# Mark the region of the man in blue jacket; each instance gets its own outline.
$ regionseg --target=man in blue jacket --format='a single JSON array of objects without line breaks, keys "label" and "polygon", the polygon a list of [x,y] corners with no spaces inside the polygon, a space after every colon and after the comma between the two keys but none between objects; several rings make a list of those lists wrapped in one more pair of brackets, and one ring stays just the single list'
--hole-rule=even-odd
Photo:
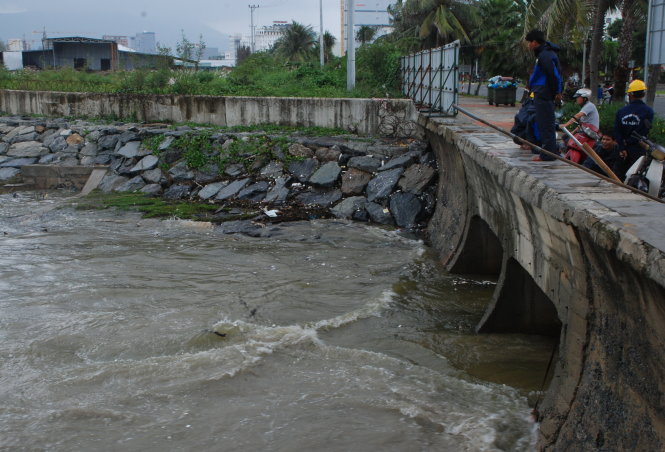
[{"label": "man in blue jacket", "polygon": [[647,105],[643,101],[646,91],[646,86],[644,82],[636,79],[631,82],[628,87],[627,92],[629,100],[629,104],[618,110],[615,118],[614,133],[618,145],[619,153],[619,157],[616,162],[613,171],[621,180],[625,179],[627,171],[639,157],[645,155],[645,151],[636,139],[631,136],[633,131],[643,136],[647,136],[652,125],[654,117],[654,111]]},{"label": "man in blue jacket", "polygon": [[[532,30],[525,36],[529,49],[533,51],[536,57],[534,69],[529,80],[528,88],[534,93],[534,102],[536,110],[536,127],[537,137],[543,148],[555,154],[559,153],[556,145],[555,118],[554,111],[555,103],[561,103],[562,79],[560,64],[557,54],[559,47],[545,40],[544,32],[538,30]],[[552,156],[542,153],[533,159],[537,161],[554,160]]]}]

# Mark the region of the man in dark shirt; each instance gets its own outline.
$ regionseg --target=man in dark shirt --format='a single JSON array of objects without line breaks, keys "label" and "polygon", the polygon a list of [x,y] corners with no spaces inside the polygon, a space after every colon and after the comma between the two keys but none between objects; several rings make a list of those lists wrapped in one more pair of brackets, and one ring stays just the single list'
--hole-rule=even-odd
[{"label": "man in dark shirt", "polygon": [[[607,165],[611,169],[614,165],[618,156],[618,147],[611,133],[602,134],[601,140],[594,146],[594,150],[598,155]],[[600,166],[595,163],[593,159],[587,158],[582,165],[602,175],[609,177],[601,168]]]},{"label": "man in dark shirt", "polygon": [[[536,62],[527,87],[534,93],[534,101],[536,112],[536,127],[534,131],[543,148],[553,153],[559,154],[556,143],[554,107],[556,103],[561,102],[562,81],[560,64],[557,54],[559,47],[545,40],[544,32],[537,30],[531,30],[524,39],[528,42],[529,49],[533,51],[536,57]],[[534,157],[535,161],[546,160],[553,160],[554,158],[542,152],[539,156]]]},{"label": "man in dark shirt", "polygon": [[645,155],[645,151],[636,139],[631,136],[634,131],[640,135],[647,136],[652,125],[654,116],[654,111],[647,105],[643,101],[646,91],[646,86],[644,82],[640,80],[634,80],[629,85],[627,92],[629,99],[629,104],[617,111],[615,119],[614,132],[619,151],[619,155],[617,159],[613,170],[618,177],[623,181],[626,177],[626,172],[641,156]]}]

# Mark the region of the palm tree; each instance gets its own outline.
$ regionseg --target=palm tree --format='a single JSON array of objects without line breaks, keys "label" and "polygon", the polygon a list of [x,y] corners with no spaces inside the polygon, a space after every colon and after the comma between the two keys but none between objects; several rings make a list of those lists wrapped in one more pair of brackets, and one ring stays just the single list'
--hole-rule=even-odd
[{"label": "palm tree", "polygon": [[412,48],[418,46],[424,48],[434,47],[453,40],[458,39],[466,42],[470,41],[467,31],[477,22],[476,15],[476,7],[465,0],[399,0],[387,10],[393,17],[394,32],[398,40],[406,43],[405,48]]},{"label": "palm tree", "polygon": [[360,42],[362,45],[371,42],[375,37],[378,31],[377,27],[373,26],[364,25],[360,27],[356,33],[356,41]]},{"label": "palm tree", "polygon": [[565,30],[572,27],[571,31],[577,37],[571,41],[578,41],[581,36],[582,45],[586,46],[587,37],[590,31],[591,41],[589,56],[589,87],[594,88],[598,85],[599,77],[599,66],[601,52],[603,47],[602,43],[604,35],[605,16],[609,10],[617,7],[621,0],[533,0],[530,5],[527,16],[526,30],[530,29],[535,25],[540,25],[550,33],[554,34],[555,30]]},{"label": "palm tree", "polygon": [[274,46],[274,49],[277,55],[282,57],[289,62],[303,62],[314,57],[313,51],[317,41],[317,37],[311,26],[305,26],[297,22],[292,22],[287,28],[283,36],[278,39]]},{"label": "palm tree", "polygon": [[617,60],[617,64],[614,73],[614,98],[623,102],[626,86],[630,72],[629,61],[631,59],[633,39],[633,35],[641,21],[646,21],[647,4],[646,0],[622,0],[620,7],[622,18],[622,26],[619,38],[619,46]]},{"label": "palm tree", "polygon": [[[333,49],[336,42],[336,37],[329,32],[325,31],[323,36],[324,46],[324,63],[326,63],[330,60],[333,55]],[[318,40],[313,47],[313,52],[316,56],[320,54],[319,48],[320,44]]]}]

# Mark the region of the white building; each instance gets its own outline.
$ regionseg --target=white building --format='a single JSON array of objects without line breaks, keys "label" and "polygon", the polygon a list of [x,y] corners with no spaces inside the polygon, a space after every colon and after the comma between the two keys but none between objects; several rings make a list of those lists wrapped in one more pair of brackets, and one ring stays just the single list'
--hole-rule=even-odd
[{"label": "white building", "polygon": [[255,33],[255,51],[265,51],[270,49],[280,37],[282,37],[290,24],[286,21],[273,21],[273,25],[269,26],[264,26],[257,29]]}]

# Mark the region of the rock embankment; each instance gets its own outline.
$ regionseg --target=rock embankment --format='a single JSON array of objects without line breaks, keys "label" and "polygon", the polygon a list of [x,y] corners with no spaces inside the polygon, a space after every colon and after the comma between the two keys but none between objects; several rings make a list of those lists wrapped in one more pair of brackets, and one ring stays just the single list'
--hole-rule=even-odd
[{"label": "rock embankment", "polygon": [[332,136],[302,136],[295,132],[232,132],[210,127],[170,126],[162,124],[99,124],[78,120],[0,117],[0,183],[20,181],[22,166],[36,164],[71,166],[108,165],[109,171],[98,188],[105,192],[138,192],[173,200],[205,201],[225,207],[256,205],[267,211],[279,211],[280,207],[314,211],[336,217],[416,229],[425,224],[433,209],[437,175],[435,158],[425,142],[414,140],[369,139],[346,135]]}]

